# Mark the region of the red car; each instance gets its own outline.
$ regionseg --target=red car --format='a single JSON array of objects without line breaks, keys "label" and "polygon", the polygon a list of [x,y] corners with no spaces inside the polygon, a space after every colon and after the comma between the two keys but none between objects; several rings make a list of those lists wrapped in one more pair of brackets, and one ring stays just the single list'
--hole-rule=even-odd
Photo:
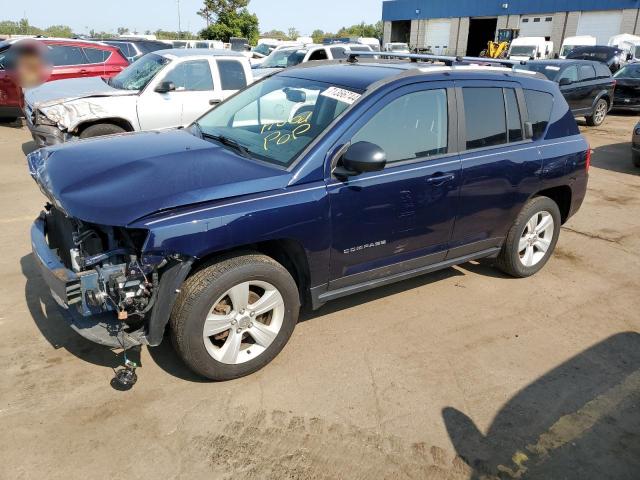
[{"label": "red car", "polygon": [[[129,65],[128,61],[122,54],[118,48],[102,43],[78,40],[52,39],[32,39],[43,43],[47,47],[48,59],[52,66],[52,71],[47,81],[72,78],[98,76],[105,77],[113,77]],[[23,101],[22,90],[7,73],[3,63],[9,49],[17,40],[0,42],[0,119],[13,119],[22,115]]]}]

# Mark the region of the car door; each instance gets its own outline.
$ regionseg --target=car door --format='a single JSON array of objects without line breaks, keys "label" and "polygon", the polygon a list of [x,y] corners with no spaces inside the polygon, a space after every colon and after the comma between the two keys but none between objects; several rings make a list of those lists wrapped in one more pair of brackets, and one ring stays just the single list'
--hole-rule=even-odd
[{"label": "car door", "polygon": [[541,155],[535,143],[524,137],[522,124],[527,117],[527,107],[519,84],[514,82],[457,81],[459,120],[458,128],[462,165],[460,193],[460,207],[451,241],[449,258],[455,258],[499,247],[515,217],[528,197],[538,190],[542,165]]},{"label": "car door", "polygon": [[[190,123],[210,108],[209,104],[214,88],[209,59],[197,59],[184,61],[173,64],[171,68],[156,77],[140,96],[138,100],[138,116],[140,124],[142,130],[175,127]],[[157,92],[156,88],[163,82],[173,82],[175,90],[167,92]]]},{"label": "car door", "polygon": [[219,79],[218,84],[220,87],[216,93],[218,96],[215,100],[219,99],[222,100],[229,97],[247,86],[247,72],[243,63],[238,59],[230,58],[217,58],[214,63],[216,67]]},{"label": "car door", "polygon": [[53,44],[48,46],[49,60],[53,66],[51,74],[49,78],[49,81],[70,78],[76,78],[90,75],[86,67],[87,60],[80,46]]},{"label": "car door", "polygon": [[595,101],[595,99],[600,90],[596,77],[595,69],[592,65],[586,64],[579,65],[579,75],[580,79],[579,84],[579,95],[581,108],[585,110],[591,110]]},{"label": "car door", "polygon": [[[458,184],[460,177],[460,161],[457,155],[455,96],[451,81],[413,84],[386,94],[345,132],[338,145],[346,145],[361,142],[375,143],[386,152],[387,164],[383,171],[365,173],[345,178],[332,177],[327,183],[331,203],[332,245],[329,289],[333,290],[390,276],[407,270],[424,267],[443,260],[446,256],[458,202]],[[339,153],[332,162],[339,166]]]},{"label": "car door", "polygon": [[102,76],[106,75],[110,76],[113,72],[105,72],[105,61],[110,56],[110,52],[108,51],[97,48],[92,48],[84,47],[83,51],[87,60],[87,64],[83,68],[87,71],[86,76]]},{"label": "car door", "polygon": [[[572,112],[580,110],[582,106],[580,95],[580,90],[579,75],[577,65],[571,65],[561,70],[558,80],[561,92],[565,98]],[[570,82],[570,83],[562,85],[566,82]]]}]

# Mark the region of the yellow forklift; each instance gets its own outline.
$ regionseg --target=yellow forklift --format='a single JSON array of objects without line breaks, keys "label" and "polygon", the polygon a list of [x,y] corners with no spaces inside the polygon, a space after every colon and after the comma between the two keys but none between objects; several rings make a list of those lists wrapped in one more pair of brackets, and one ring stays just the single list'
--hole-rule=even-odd
[{"label": "yellow forklift", "polygon": [[519,36],[519,29],[498,29],[497,41],[490,40],[487,45],[487,49],[483,50],[480,54],[481,57],[496,59],[502,58],[506,58],[511,42]]}]

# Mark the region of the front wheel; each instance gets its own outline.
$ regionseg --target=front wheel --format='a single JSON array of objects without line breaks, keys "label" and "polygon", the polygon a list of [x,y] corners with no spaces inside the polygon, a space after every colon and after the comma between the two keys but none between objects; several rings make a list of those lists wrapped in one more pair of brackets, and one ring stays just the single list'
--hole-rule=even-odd
[{"label": "front wheel", "polygon": [[533,275],[543,268],[554,250],[558,239],[561,225],[561,217],[559,209],[556,203],[548,197],[535,197],[527,202],[508,233],[498,258],[497,264],[500,269],[511,276],[523,278]]},{"label": "front wheel", "polygon": [[200,270],[186,280],[171,315],[171,328],[174,346],[183,360],[194,372],[213,380],[228,380],[251,374],[268,364],[283,348],[289,339],[297,322],[300,307],[299,294],[295,281],[284,267],[269,257],[258,254],[250,253],[223,259]]},{"label": "front wheel", "polygon": [[126,130],[119,126],[114,124],[106,123],[102,123],[87,127],[79,136],[82,139],[90,138],[109,135],[118,134],[126,132]]},{"label": "front wheel", "polygon": [[640,153],[636,153],[635,151],[633,152],[632,153],[632,159],[634,166],[640,168]]},{"label": "front wheel", "polygon": [[596,103],[592,116],[587,116],[586,119],[587,125],[592,126],[600,126],[604,121],[607,115],[608,111],[608,102],[604,99],[599,99]]}]

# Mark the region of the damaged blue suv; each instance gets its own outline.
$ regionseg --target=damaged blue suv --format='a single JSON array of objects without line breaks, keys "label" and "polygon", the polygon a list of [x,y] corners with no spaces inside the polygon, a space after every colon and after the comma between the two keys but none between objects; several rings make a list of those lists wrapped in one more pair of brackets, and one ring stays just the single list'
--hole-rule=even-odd
[{"label": "damaged blue suv", "polygon": [[539,271],[551,257],[563,223],[579,209],[585,195],[591,152],[556,84],[536,74],[502,67],[463,65],[460,59],[445,61],[449,64],[352,59],[348,62],[314,63],[280,72],[241,91],[186,128],[118,135],[40,149],[28,156],[30,172],[49,201],[31,231],[34,256],[56,301],[65,309],[76,332],[100,344],[112,346],[159,345],[168,330],[180,356],[196,373],[217,381],[253,373],[275,358],[290,338],[303,303],[315,308],[333,299],[483,257],[493,257],[498,268],[515,277],[527,277]]}]

